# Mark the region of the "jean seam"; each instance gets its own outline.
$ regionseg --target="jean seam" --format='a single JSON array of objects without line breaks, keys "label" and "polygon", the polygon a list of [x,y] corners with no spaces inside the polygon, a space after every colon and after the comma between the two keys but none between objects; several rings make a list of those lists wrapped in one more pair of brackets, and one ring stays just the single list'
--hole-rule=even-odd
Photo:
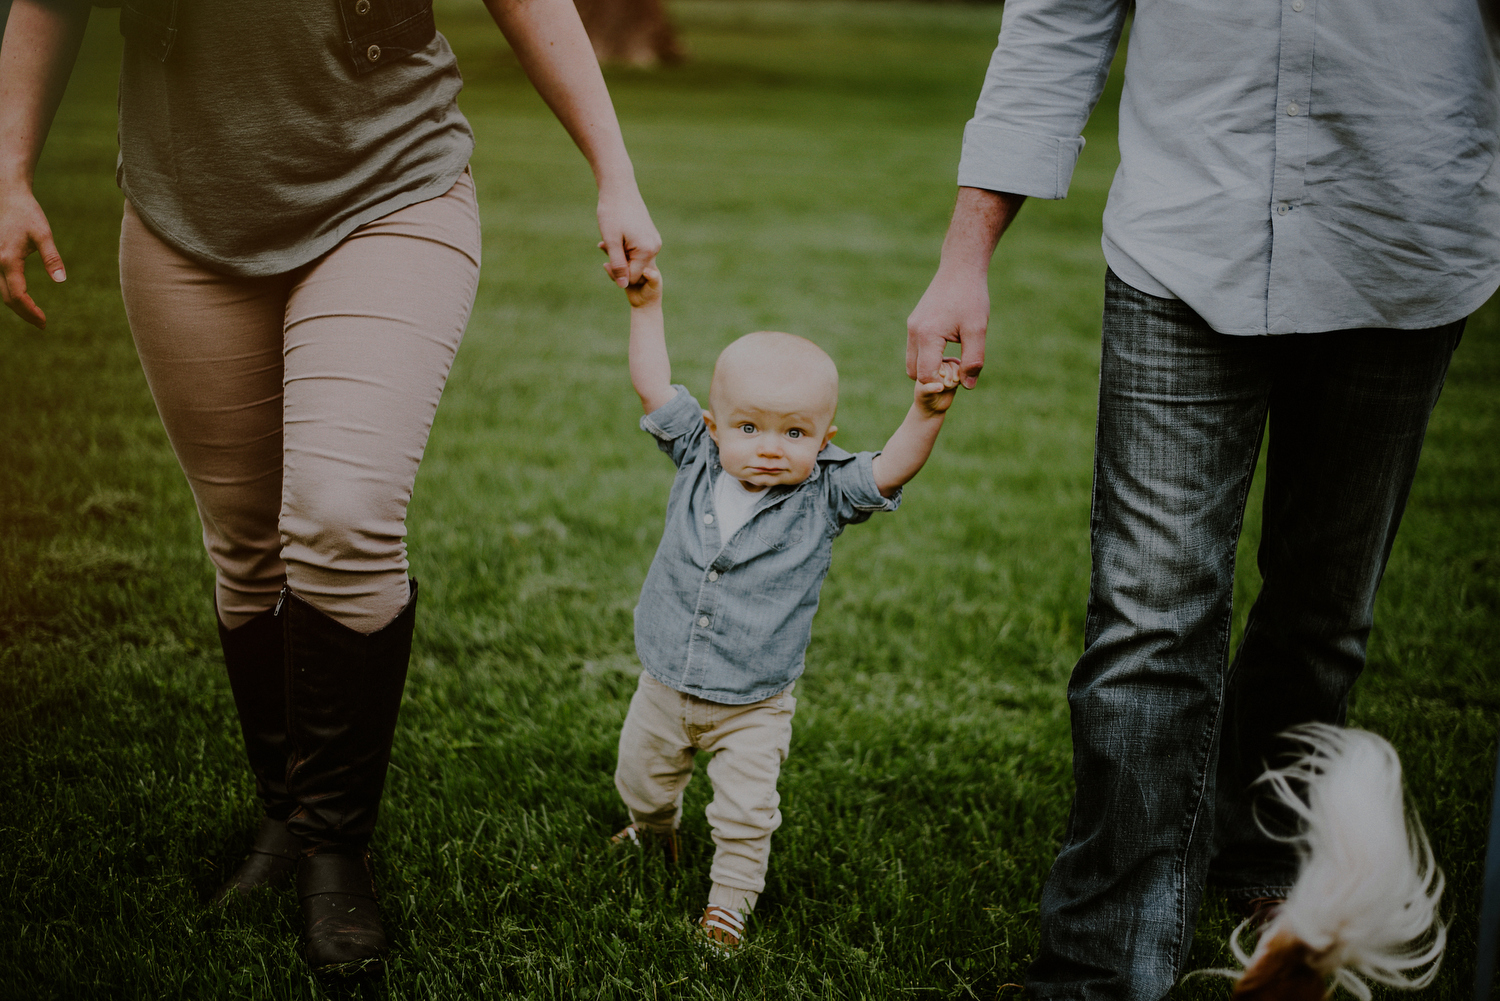
[{"label": "jean seam", "polygon": [[1242,470],[1240,497],[1230,553],[1230,602],[1221,627],[1221,638],[1217,646],[1219,663],[1218,682],[1214,698],[1214,717],[1206,732],[1207,744],[1202,748],[1196,787],[1195,807],[1189,818],[1178,861],[1177,931],[1173,958],[1174,970],[1181,970],[1191,946],[1186,909],[1190,857],[1200,818],[1204,811],[1207,780],[1210,770],[1208,749],[1212,747],[1216,734],[1222,739],[1224,701],[1232,665],[1226,663],[1232,629],[1233,611],[1234,566],[1237,561],[1238,541],[1243,529],[1245,508],[1254,478],[1254,473],[1264,442],[1265,425],[1269,401],[1265,400],[1260,408],[1259,429],[1255,448],[1249,451],[1248,467]]}]

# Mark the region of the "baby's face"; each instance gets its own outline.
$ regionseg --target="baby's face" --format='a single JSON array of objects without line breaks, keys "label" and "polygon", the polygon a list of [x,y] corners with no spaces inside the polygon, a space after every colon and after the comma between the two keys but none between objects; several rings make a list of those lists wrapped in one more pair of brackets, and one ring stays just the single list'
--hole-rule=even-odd
[{"label": "baby's face", "polygon": [[775,484],[800,484],[812,474],[819,453],[837,430],[832,424],[837,402],[837,370],[826,354],[808,340],[785,333],[759,332],[742,337],[725,349],[716,364],[710,397],[711,411],[704,413],[707,427],[718,446],[721,465],[725,471],[756,491]]},{"label": "baby's face", "polygon": [[726,472],[756,491],[772,485],[801,483],[811,475],[818,455],[836,430],[831,424],[832,410],[826,407],[823,413],[758,406],[753,400],[737,400],[727,404],[723,403],[712,413],[704,414],[709,431],[718,445],[721,465]]}]

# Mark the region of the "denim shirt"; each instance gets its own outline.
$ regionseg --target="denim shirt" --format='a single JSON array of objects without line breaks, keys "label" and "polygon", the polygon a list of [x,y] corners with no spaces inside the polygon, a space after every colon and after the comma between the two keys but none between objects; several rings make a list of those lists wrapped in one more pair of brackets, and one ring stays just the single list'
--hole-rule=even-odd
[{"label": "denim shirt", "polygon": [[871,451],[852,454],[829,444],[819,454],[810,477],[800,484],[768,486],[749,517],[728,541],[721,541],[712,499],[715,478],[722,473],[717,446],[706,430],[701,406],[685,387],[677,386],[675,398],[640,421],[678,468],[668,501],[665,529],[635,610],[635,641],[645,673],[673,689],[721,704],[745,705],[779,693],[801,675],[821,586],[830,566],[832,541],[849,524],[867,520],[872,512],[896,510],[901,496],[882,497],[874,477]]}]

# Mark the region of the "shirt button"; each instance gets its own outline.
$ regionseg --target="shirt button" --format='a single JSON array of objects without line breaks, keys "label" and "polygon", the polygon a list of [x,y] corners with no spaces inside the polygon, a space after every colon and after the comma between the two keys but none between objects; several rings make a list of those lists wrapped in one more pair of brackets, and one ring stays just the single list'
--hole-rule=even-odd
[{"label": "shirt button", "polygon": [[706,616],[700,616],[698,620],[698,625],[701,627],[706,627],[710,624],[710,619]]},{"label": "shirt button", "polygon": [[1280,216],[1285,216],[1290,210],[1290,206],[1286,203],[1279,203],[1276,207],[1276,213]]},{"label": "shirt button", "polygon": [[1296,116],[1299,112],[1299,107],[1296,102],[1292,102],[1287,106],[1286,113],[1290,116]]},{"label": "shirt button", "polygon": [[709,582],[713,582],[718,580],[720,575],[717,571],[710,571],[708,575]]},{"label": "shirt button", "polygon": [[371,8],[370,0],[357,0],[355,7],[356,13],[360,15],[364,15],[368,14]]},{"label": "shirt button", "polygon": [[1296,12],[1302,12],[1305,6],[1303,0],[1293,0],[1292,9]]},{"label": "shirt button", "polygon": [[367,57],[372,63],[377,62],[381,54],[381,50],[378,45],[372,44],[367,48]]},{"label": "shirt button", "polygon": [[712,514],[705,514],[702,519],[704,524],[709,526],[713,525],[715,519]]}]

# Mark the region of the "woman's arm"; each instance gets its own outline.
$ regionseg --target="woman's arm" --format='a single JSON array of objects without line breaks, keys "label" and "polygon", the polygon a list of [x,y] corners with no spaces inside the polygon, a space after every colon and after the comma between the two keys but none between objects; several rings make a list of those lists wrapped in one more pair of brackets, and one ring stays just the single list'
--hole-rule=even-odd
[{"label": "woman's arm", "polygon": [[40,252],[43,265],[54,282],[65,281],[66,273],[43,211],[31,193],[35,167],[77,55],[91,8],[79,3],[48,4],[35,0],[14,0],[0,46],[0,301],[29,323],[44,329],[47,317],[27,293],[23,261],[34,250]]},{"label": "woman's arm", "polygon": [[589,40],[572,0],[483,0],[534,86],[575,142],[593,169],[599,191],[598,220],[611,276],[621,288],[640,282],[642,272],[660,250],[661,240],[640,195],[607,88]]}]

